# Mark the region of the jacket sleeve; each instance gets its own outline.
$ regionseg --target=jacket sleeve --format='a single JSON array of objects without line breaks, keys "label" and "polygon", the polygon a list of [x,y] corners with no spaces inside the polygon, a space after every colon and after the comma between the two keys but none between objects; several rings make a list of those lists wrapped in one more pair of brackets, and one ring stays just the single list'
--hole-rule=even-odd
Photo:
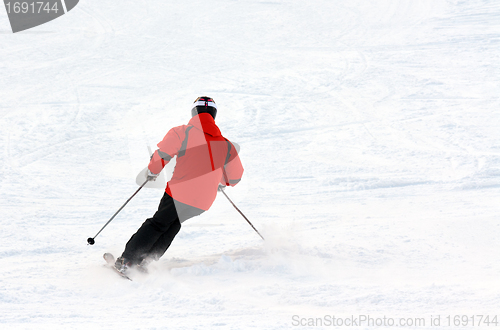
[{"label": "jacket sleeve", "polygon": [[222,185],[231,186],[235,186],[241,180],[244,170],[242,164],[235,147],[228,141],[231,147],[228,153],[228,158],[224,167],[223,176],[221,182]]},{"label": "jacket sleeve", "polygon": [[183,126],[173,128],[166,134],[164,138],[161,142],[157,144],[158,148],[153,154],[149,163],[148,168],[152,173],[157,174],[161,172],[161,171],[172,158],[177,155],[181,147],[183,137],[181,136],[186,134]]}]

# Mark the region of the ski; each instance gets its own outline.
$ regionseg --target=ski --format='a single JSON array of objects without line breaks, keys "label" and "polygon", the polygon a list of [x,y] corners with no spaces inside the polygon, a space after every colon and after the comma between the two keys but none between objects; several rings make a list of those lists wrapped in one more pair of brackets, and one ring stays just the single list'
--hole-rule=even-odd
[{"label": "ski", "polygon": [[132,281],[132,279],[125,274],[121,273],[115,266],[115,262],[116,260],[112,254],[110,253],[105,253],[103,256],[103,257],[107,264],[106,266],[112,269],[112,270],[123,278]]}]

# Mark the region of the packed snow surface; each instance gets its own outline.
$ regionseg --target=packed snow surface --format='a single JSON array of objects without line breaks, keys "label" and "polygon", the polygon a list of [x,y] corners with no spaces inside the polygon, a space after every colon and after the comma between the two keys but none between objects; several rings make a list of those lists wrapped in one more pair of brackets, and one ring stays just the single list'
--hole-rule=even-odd
[{"label": "packed snow surface", "polygon": [[[328,326],[333,316],[346,320],[364,315],[375,319],[424,320],[419,329],[442,328],[457,315],[469,318],[458,325],[472,329],[471,316],[500,316],[500,1],[418,0],[340,1],[318,0],[110,1],[82,0],[71,12],[51,22],[13,35],[5,11],[0,9],[0,323],[1,329],[285,329],[346,326]],[[239,186],[225,190],[267,240],[263,241],[221,194],[209,212],[187,221],[164,258],[152,265],[149,276],[136,275],[133,282],[123,280],[104,266],[103,252],[121,253],[127,240],[147,217],[153,214],[162,195],[162,189],[143,189],[96,239],[95,246],[86,244],[137,188],[134,177],[149,163],[148,145],[153,149],[171,127],[188,123],[191,103],[200,95],[213,96],[219,108],[217,123],[226,137],[240,144],[245,174]],[[374,329],[386,326],[364,323],[350,328]],[[440,327],[430,320],[441,317]]]}]

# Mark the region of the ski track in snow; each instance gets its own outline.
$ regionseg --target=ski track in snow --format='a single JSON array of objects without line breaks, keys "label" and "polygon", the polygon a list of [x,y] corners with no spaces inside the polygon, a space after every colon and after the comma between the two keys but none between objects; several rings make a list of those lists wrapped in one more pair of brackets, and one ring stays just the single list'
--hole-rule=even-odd
[{"label": "ski track in snow", "polygon": [[[343,1],[191,1],[177,2],[123,1],[119,2],[82,1],[68,15],[31,30],[11,35],[6,14],[0,9],[0,277],[0,326],[10,328],[271,329],[314,328],[294,325],[292,317],[321,318],[325,316],[424,317],[428,321],[421,329],[435,328],[429,322],[430,315],[497,315],[500,307],[499,263],[500,131],[500,5],[495,1],[423,0]],[[154,147],[172,126],[187,123],[190,103],[199,95],[213,96],[220,108],[217,121],[225,136],[240,144],[245,173],[240,185],[226,191],[267,239],[263,242],[224,198],[219,197],[210,211],[186,222],[165,257],[152,265],[150,276],[136,274],[133,282],[124,281],[104,267],[103,252],[120,253],[131,234],[154,212],[163,191],[145,188],[96,239],[94,247],[85,244],[136,189],[135,176],[148,163],[147,145]]]}]

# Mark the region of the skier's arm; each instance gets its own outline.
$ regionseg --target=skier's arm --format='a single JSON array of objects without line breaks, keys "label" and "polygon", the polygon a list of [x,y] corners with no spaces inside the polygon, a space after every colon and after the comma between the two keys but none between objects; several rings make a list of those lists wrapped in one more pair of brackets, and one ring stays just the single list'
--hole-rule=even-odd
[{"label": "skier's arm", "polygon": [[148,168],[153,174],[158,174],[178,152],[181,147],[182,140],[180,135],[184,132],[178,128],[172,128],[158,145],[159,149],[154,152],[149,163]]},{"label": "skier's arm", "polygon": [[236,150],[233,146],[231,149],[231,154],[228,161],[224,167],[224,174],[221,180],[221,184],[227,186],[235,186],[241,180],[242,176],[244,170],[240,159]]},{"label": "skier's arm", "polygon": [[153,154],[149,163],[148,168],[151,172],[151,173],[156,174],[160,173],[161,171],[172,158],[171,156],[166,153],[165,153],[158,149]]}]

